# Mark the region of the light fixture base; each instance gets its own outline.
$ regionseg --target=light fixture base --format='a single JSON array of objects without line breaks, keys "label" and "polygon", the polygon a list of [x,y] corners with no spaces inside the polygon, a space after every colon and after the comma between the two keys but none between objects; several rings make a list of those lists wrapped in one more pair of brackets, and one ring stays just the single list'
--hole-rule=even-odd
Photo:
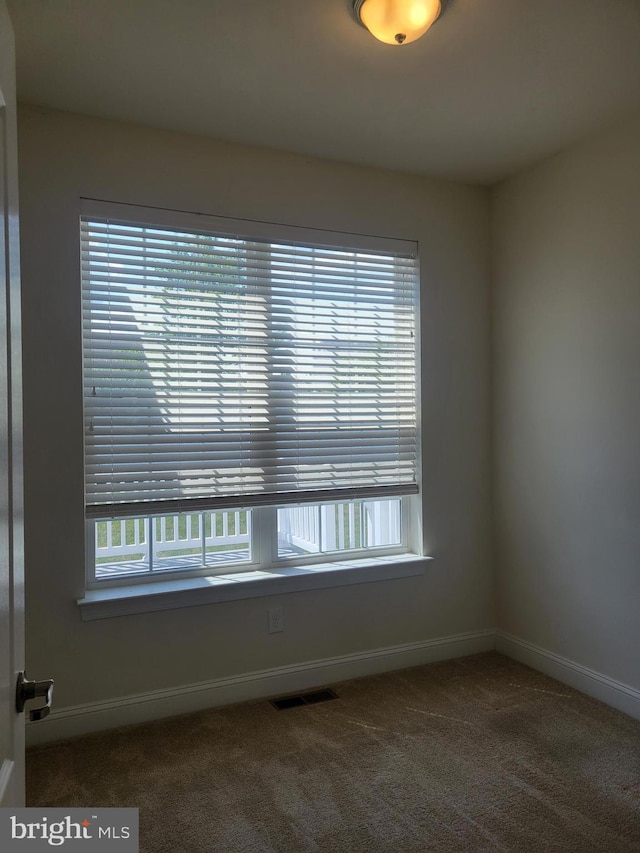
[{"label": "light fixture base", "polygon": [[365,0],[353,0],[353,8],[356,19],[362,26],[366,28],[361,19],[360,12],[362,6]]}]

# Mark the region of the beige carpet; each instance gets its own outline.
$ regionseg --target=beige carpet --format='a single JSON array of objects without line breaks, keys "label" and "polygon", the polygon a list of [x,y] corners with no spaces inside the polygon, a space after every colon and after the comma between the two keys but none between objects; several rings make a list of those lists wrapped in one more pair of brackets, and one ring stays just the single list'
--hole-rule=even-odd
[{"label": "beige carpet", "polygon": [[28,753],[28,804],[34,806],[139,806],[142,850],[146,853],[235,853],[239,851],[332,851],[336,853],[438,851],[515,851],[579,853],[640,853],[640,723],[496,653],[490,653],[335,685],[339,700],[277,712],[267,701],[248,703],[34,749]]}]

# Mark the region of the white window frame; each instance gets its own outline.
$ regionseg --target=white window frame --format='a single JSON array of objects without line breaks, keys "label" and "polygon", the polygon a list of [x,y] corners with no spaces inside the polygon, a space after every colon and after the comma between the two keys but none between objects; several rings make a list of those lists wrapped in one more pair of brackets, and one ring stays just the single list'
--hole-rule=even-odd
[{"label": "white window frame", "polygon": [[[277,506],[242,507],[252,511],[252,551],[250,561],[229,564],[216,572],[209,566],[174,571],[167,569],[146,573],[117,576],[109,579],[96,577],[95,554],[95,520],[86,520],[86,595],[79,600],[83,620],[231,599],[273,594],[284,589],[288,591],[410,576],[423,573],[427,563],[422,544],[422,501],[419,495],[398,495],[401,502],[401,543],[393,546],[339,551],[296,557],[295,561],[277,555]],[[401,242],[362,235],[340,235],[287,226],[285,236],[282,226],[269,223],[251,223],[181,212],[153,209],[153,219],[156,224],[187,229],[242,233],[242,227],[259,233],[260,239],[289,240],[295,231],[302,242],[317,240],[319,232],[328,243],[337,235],[352,250],[380,250],[386,241],[390,251],[397,251]],[[83,199],[82,215],[105,215],[130,221],[148,221],[149,209]],[[416,296],[416,406],[420,422],[419,292]],[[148,517],[142,504],[139,517]],[[421,448],[418,436],[418,457]]]},{"label": "white window frame", "polygon": [[[120,587],[124,585],[147,584],[159,580],[164,582],[203,576],[226,575],[268,569],[279,570],[297,566],[319,566],[365,559],[369,557],[385,557],[408,553],[410,549],[412,519],[415,525],[413,506],[419,502],[412,496],[402,496],[396,499],[401,502],[401,531],[400,542],[392,545],[355,548],[289,556],[279,556],[278,551],[276,515],[280,506],[251,508],[251,520],[250,559],[223,564],[217,569],[207,564],[187,569],[155,568],[151,571],[142,569],[138,572],[132,571],[111,577],[97,577],[95,542],[95,526],[99,521],[87,519],[85,523],[86,547],[86,589],[91,590]],[[334,505],[338,502],[319,504],[320,508]],[[150,517],[141,515],[135,521],[143,518],[146,522]],[[146,535],[152,535],[153,527]],[[125,519],[116,519],[123,523]]]}]

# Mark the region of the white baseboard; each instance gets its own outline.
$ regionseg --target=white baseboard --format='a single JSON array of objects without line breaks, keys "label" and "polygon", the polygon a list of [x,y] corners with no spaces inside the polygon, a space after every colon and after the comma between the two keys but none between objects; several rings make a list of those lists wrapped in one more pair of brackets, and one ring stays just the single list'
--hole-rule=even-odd
[{"label": "white baseboard", "polygon": [[496,651],[532,667],[635,718],[640,720],[640,691],[632,687],[535,645],[503,632],[497,632],[495,636],[495,647]]},{"label": "white baseboard", "polygon": [[490,630],[444,637],[270,669],[163,690],[152,691],[111,700],[54,709],[46,719],[35,723],[26,723],[28,747],[109,729],[244,701],[295,692],[355,678],[493,650],[495,634]]},{"label": "white baseboard", "polygon": [[110,700],[54,709],[48,718],[39,722],[26,724],[27,746],[34,746],[100,731],[254,699],[286,694],[360,677],[493,650],[526,664],[640,720],[640,691],[524,640],[502,632],[480,631],[444,637],[264,670],[167,689],[131,695]]}]

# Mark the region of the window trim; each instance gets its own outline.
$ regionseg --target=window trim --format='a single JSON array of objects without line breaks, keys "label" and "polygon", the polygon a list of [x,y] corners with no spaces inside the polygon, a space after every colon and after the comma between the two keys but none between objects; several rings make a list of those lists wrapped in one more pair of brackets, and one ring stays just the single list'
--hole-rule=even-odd
[{"label": "window trim", "polygon": [[84,597],[77,599],[83,621],[217,603],[373,582],[380,582],[423,576],[432,558],[410,553],[365,559],[260,570],[258,578],[254,573],[242,573],[166,581],[154,581],[150,583],[87,590]]},{"label": "window trim", "polygon": [[[415,295],[417,454],[418,494],[386,495],[402,499],[402,544],[370,551],[336,552],[335,558],[319,562],[311,555],[292,564],[289,559],[274,559],[260,565],[256,548],[251,563],[229,564],[230,572],[213,574],[209,567],[179,572],[162,571],[152,580],[148,576],[124,577],[98,581],[95,577],[95,559],[93,545],[93,525],[97,519],[88,519],[84,525],[87,532],[85,571],[85,595],[77,600],[83,620],[168,609],[310,589],[324,588],[422,575],[431,558],[423,555],[421,472],[421,415],[420,288],[419,283]],[[288,225],[258,220],[214,216],[202,213],[82,198],[78,217],[103,216],[143,222],[152,214],[154,225],[198,230],[208,230],[275,242],[294,239],[359,251],[379,251],[417,253],[418,241]],[[260,512],[277,510],[276,505],[260,507]],[[141,517],[146,514],[141,504]],[[189,507],[177,511],[189,512]]]},{"label": "window trim", "polygon": [[379,557],[387,557],[411,554],[410,544],[413,540],[411,534],[419,504],[413,496],[398,496],[401,503],[401,540],[398,544],[337,551],[322,552],[320,557],[316,554],[299,555],[294,558],[278,556],[277,535],[277,520],[267,523],[269,515],[277,515],[278,507],[266,507],[252,508],[251,528],[252,532],[251,559],[235,563],[230,562],[226,568],[215,570],[210,566],[203,565],[187,569],[161,569],[149,572],[125,574],[111,578],[96,578],[94,526],[98,521],[90,518],[85,519],[86,590],[97,590],[110,588],[131,587],[153,583],[171,582],[203,577],[212,577],[261,571],[281,571],[297,567],[313,566],[317,571],[322,565],[373,560]]}]

